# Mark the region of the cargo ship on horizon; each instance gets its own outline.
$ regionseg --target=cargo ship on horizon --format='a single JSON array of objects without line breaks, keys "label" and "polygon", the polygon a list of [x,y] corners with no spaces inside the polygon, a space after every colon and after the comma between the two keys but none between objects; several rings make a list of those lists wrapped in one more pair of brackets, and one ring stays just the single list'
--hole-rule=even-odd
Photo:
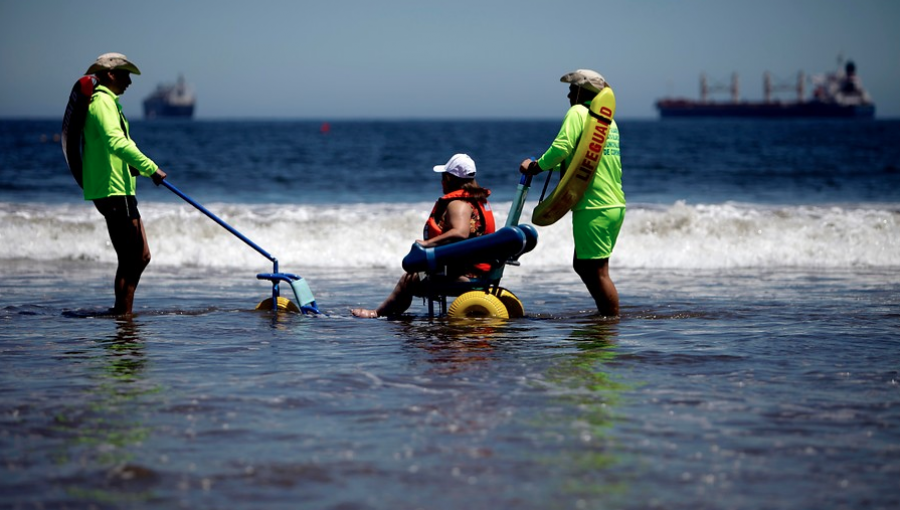
[{"label": "cargo ship on horizon", "polygon": [[[665,98],[657,101],[656,106],[662,118],[730,117],[780,118],[874,118],[875,105],[856,74],[856,66],[849,60],[841,71],[809,77],[814,91],[809,99],[804,99],[806,80],[804,73],[800,71],[795,85],[782,85],[774,84],[769,73],[764,74],[764,100],[760,102],[740,101],[738,75],[733,74],[730,86],[710,86],[703,74],[700,79],[701,96],[699,101],[683,98]],[[772,98],[774,91],[795,90],[798,98],[794,101],[784,101]],[[729,91],[731,96],[731,101],[714,101],[709,99],[710,92]]]},{"label": "cargo ship on horizon", "polygon": [[183,76],[179,76],[178,81],[174,84],[159,84],[156,90],[143,101],[144,117],[148,119],[159,118],[192,118],[194,111],[196,99],[192,89],[186,83]]}]

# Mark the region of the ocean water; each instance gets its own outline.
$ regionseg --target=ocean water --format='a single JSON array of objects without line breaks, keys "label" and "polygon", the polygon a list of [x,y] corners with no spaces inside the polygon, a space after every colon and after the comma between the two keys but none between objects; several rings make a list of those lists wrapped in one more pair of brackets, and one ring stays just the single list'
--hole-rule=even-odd
[{"label": "ocean water", "polygon": [[[349,308],[376,305],[388,294],[440,188],[431,168],[457,151],[472,154],[501,223],[516,189],[518,162],[543,150],[557,132],[557,121],[330,122],[250,121],[132,122],[132,133],[141,148],[169,173],[170,181],[279,259],[280,269],[306,278],[323,313],[318,316],[253,311],[271,287],[255,277],[273,264],[167,190],[141,180],[138,195],[154,258],[139,286],[133,320],[90,316],[111,305],[115,260],[101,216],[79,196],[56,141],[59,120],[0,122],[0,508],[236,508],[395,509],[524,508],[894,509],[900,505],[900,129],[900,121],[626,121],[619,121],[628,215],[610,266],[623,303],[620,319],[596,318],[591,299],[570,267],[573,248],[568,218],[539,230],[538,247],[505,272],[504,283],[525,305],[526,317],[510,321],[428,319],[420,301],[399,321],[351,318]],[[544,184],[540,176],[530,191],[523,222],[527,221]]]}]

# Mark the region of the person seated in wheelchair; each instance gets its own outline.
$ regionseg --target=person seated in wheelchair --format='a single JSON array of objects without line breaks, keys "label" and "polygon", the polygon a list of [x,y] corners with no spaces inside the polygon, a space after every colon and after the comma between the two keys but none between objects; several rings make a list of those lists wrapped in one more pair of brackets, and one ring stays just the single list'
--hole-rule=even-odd
[{"label": "person seated in wheelchair", "polygon": [[[475,179],[476,171],[475,162],[467,154],[454,154],[446,164],[434,166],[434,171],[442,174],[441,181],[444,195],[437,200],[424,228],[423,239],[415,241],[422,246],[428,248],[493,233],[495,226],[492,210],[487,200],[491,190],[479,186]],[[357,317],[369,318],[397,316],[406,311],[423,283],[418,273],[407,273],[402,276],[389,296],[375,310],[360,308],[352,309],[351,313]],[[429,279],[436,278],[450,282],[466,282],[484,275],[492,268],[487,262],[461,267],[448,267],[445,275],[428,275]]]}]

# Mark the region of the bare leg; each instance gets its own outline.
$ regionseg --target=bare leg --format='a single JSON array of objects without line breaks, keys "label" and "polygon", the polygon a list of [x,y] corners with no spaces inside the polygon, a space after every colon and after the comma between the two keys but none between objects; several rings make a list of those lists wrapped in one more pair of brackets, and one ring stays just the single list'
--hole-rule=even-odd
[{"label": "bare leg", "polygon": [[368,318],[373,318],[381,316],[392,316],[401,314],[408,309],[412,302],[413,294],[412,289],[419,281],[418,273],[406,273],[400,279],[392,292],[377,309],[373,310],[359,308],[350,311],[354,316]]},{"label": "bare leg", "polygon": [[606,316],[619,316],[619,297],[615,286],[609,275],[608,266],[609,259],[581,259],[573,258],[573,267],[589,291],[595,302],[599,313]]},{"label": "bare leg", "polygon": [[124,221],[107,221],[109,235],[118,257],[118,265],[114,282],[115,298],[115,305],[111,312],[117,314],[132,314],[133,308],[134,295],[143,271],[150,262],[151,256],[143,224],[140,218]]}]

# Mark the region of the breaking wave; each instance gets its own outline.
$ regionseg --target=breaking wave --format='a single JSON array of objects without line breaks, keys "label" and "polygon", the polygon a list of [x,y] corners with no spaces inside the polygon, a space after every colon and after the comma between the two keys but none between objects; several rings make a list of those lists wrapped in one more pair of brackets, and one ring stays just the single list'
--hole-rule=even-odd
[{"label": "breaking wave", "polygon": [[[900,208],[893,204],[881,206],[768,206],[736,204],[694,205],[679,202],[669,206],[630,205],[613,259],[615,267],[704,269],[758,267],[900,267]],[[420,233],[432,203],[323,205],[249,205],[208,203],[208,208],[278,259],[283,270],[297,270],[307,267],[362,269],[400,267],[400,261]],[[103,219],[89,203],[53,205],[0,202],[0,261],[20,260],[51,261],[83,260],[113,263],[116,257],[110,246]],[[140,203],[153,254],[154,265],[221,268],[270,267],[269,261],[188,204]],[[565,218],[553,226],[539,228],[538,248],[521,259],[524,267],[551,268],[571,265],[573,246],[569,218]],[[510,203],[494,203],[497,224],[503,224]],[[526,208],[522,219],[530,218],[531,210]]]}]

